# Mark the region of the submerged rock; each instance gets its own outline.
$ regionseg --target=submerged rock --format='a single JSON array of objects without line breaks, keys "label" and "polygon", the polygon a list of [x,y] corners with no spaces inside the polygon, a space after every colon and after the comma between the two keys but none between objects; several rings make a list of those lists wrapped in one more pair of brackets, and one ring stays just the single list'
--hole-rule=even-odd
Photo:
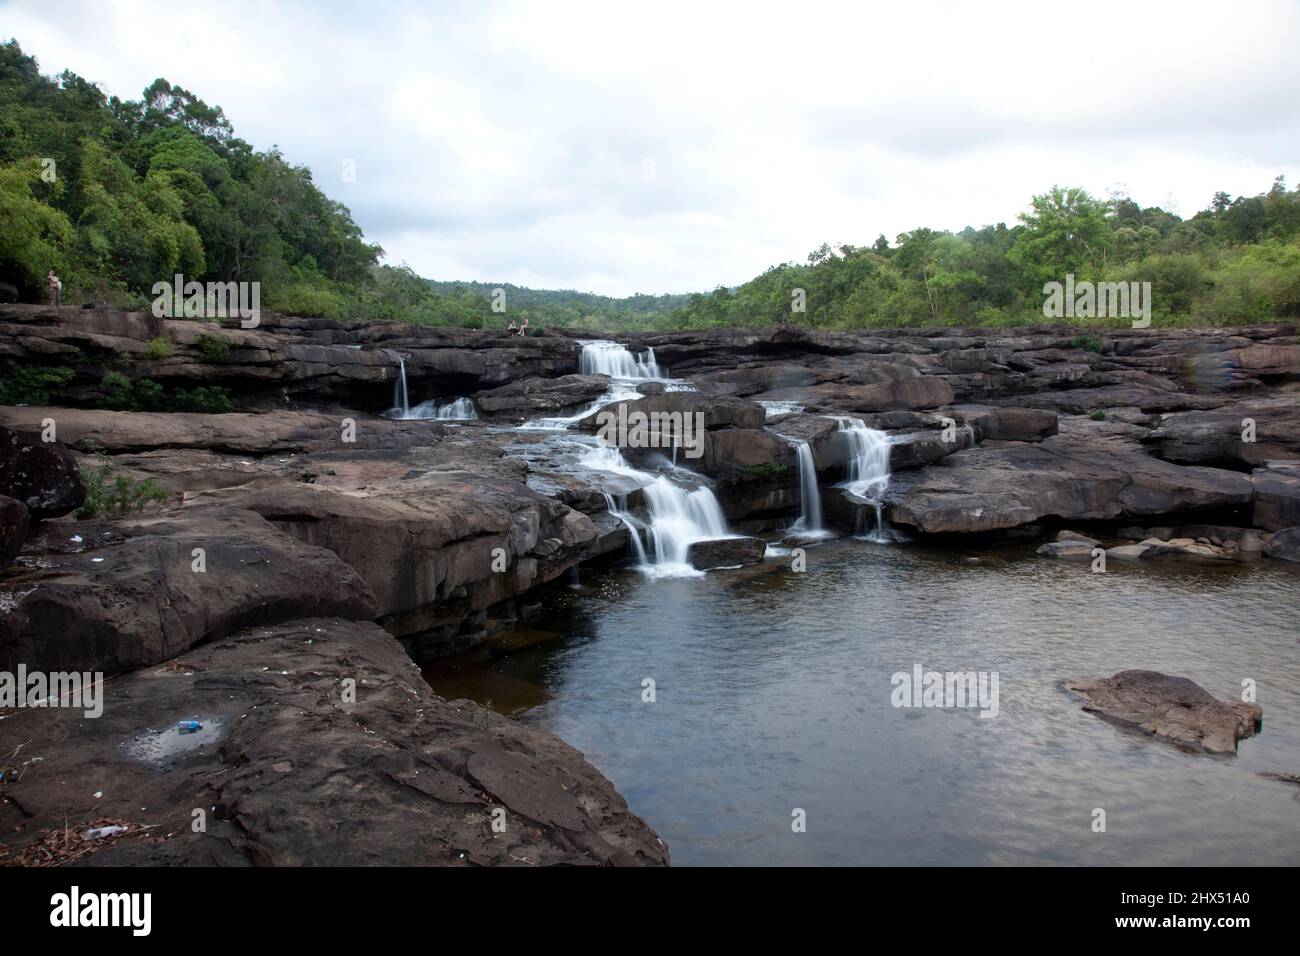
[{"label": "submerged rock", "polygon": [[1262,709],[1258,704],[1224,701],[1216,698],[1189,679],[1145,670],[1125,670],[1108,678],[1063,681],[1064,689],[1084,699],[1084,710],[1120,726],[1135,728],[1186,750],[1225,754],[1236,753],[1238,741],[1257,733],[1262,725]]},{"label": "submerged rock", "polygon": [[695,542],[689,546],[687,556],[690,563],[698,570],[706,570],[755,564],[762,561],[766,550],[766,544],[762,539],[753,537],[738,537]]}]

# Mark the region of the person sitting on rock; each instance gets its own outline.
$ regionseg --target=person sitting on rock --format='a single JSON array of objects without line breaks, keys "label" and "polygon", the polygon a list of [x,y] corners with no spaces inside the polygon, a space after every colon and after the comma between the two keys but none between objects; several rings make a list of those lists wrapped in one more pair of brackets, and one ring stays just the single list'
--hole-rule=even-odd
[{"label": "person sitting on rock", "polygon": [[526,335],[529,322],[528,316],[524,316],[523,318],[517,334],[522,337]]},{"label": "person sitting on rock", "polygon": [[48,273],[48,282],[52,304],[56,308],[60,307],[61,303],[61,297],[62,283],[59,277],[51,269]]},{"label": "person sitting on rock", "polygon": [[507,335],[514,336],[518,334],[518,330],[515,321],[511,320],[507,329]]}]

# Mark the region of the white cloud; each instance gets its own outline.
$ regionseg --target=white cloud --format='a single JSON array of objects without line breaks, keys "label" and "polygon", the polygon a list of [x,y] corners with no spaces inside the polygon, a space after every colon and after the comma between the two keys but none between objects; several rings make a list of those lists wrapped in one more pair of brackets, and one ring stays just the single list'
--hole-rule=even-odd
[{"label": "white cloud", "polygon": [[[5,3],[3,27],[51,73],[68,68],[130,98],[160,75],[223,107],[241,137],[310,166],[325,192],[348,204],[369,238],[425,275],[626,293],[700,290],[743,281],[776,262],[799,258],[824,241],[863,244],[922,225],[944,229],[1013,220],[1032,195],[1055,183],[1081,185],[1100,195],[1121,183],[1142,204],[1175,204],[1183,215],[1204,207],[1215,190],[1254,195],[1276,176],[1300,177],[1300,66],[1293,52],[1300,37],[1300,9],[1289,3],[1198,3],[978,4],[533,3],[453,6],[336,4],[67,2]],[[341,181],[345,158],[357,163],[356,182]]]}]

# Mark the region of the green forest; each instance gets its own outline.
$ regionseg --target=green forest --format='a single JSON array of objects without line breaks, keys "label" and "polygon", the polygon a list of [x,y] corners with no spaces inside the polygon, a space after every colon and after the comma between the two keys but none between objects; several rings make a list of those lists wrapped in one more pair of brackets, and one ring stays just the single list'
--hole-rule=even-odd
[{"label": "green forest", "polygon": [[[237,137],[222,110],[159,78],[136,100],[122,100],[70,71],[48,78],[14,40],[0,46],[0,282],[15,287],[20,301],[43,301],[48,269],[64,279],[64,302],[148,308],[152,284],[178,273],[200,281],[259,281],[262,307],[297,315],[484,328],[528,315],[531,327],[656,329],[790,324],[832,329],[934,325],[1001,326],[1042,322],[1043,284],[1073,274],[1078,280],[1151,282],[1154,325],[1229,325],[1272,321],[1300,316],[1300,187],[1290,191],[1281,176],[1261,195],[1233,197],[1221,191],[1189,219],[1118,196],[1100,199],[1079,188],[1056,187],[1034,198],[1018,222],[950,232],[922,228],[866,245],[823,245],[800,263],[777,264],[747,283],[706,293],[618,298],[488,283],[429,281],[404,266],[380,265],[383,250],[367,240],[346,206],[325,196],[305,166],[295,165],[274,147],[261,152]],[[495,288],[505,288],[506,316],[492,310]]]}]

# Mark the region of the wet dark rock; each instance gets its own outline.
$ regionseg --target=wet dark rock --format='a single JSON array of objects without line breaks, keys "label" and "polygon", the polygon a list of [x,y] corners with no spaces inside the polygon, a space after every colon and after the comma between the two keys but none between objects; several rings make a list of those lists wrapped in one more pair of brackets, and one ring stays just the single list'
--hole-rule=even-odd
[{"label": "wet dark rock", "polygon": [[29,513],[27,507],[21,502],[5,496],[0,496],[0,573],[6,569],[21,550],[29,525]]},{"label": "wet dark rock", "polygon": [[1066,690],[1084,699],[1084,710],[1118,725],[1139,730],[1186,750],[1235,755],[1238,741],[1259,732],[1262,725],[1262,709],[1258,704],[1226,701],[1215,698],[1190,679],[1144,670],[1126,670],[1107,678],[1087,680],[1066,680],[1062,685]]},{"label": "wet dark rock", "polygon": [[687,552],[688,560],[697,570],[709,570],[726,567],[734,567],[755,564],[763,560],[767,545],[762,539],[754,537],[735,537],[737,538],[718,539],[696,542],[690,545]]},{"label": "wet dark rock", "polygon": [[23,503],[34,521],[57,517],[77,509],[84,502],[86,493],[77,465],[65,446],[59,441],[43,442],[40,430],[21,431],[0,425],[0,494]]}]

